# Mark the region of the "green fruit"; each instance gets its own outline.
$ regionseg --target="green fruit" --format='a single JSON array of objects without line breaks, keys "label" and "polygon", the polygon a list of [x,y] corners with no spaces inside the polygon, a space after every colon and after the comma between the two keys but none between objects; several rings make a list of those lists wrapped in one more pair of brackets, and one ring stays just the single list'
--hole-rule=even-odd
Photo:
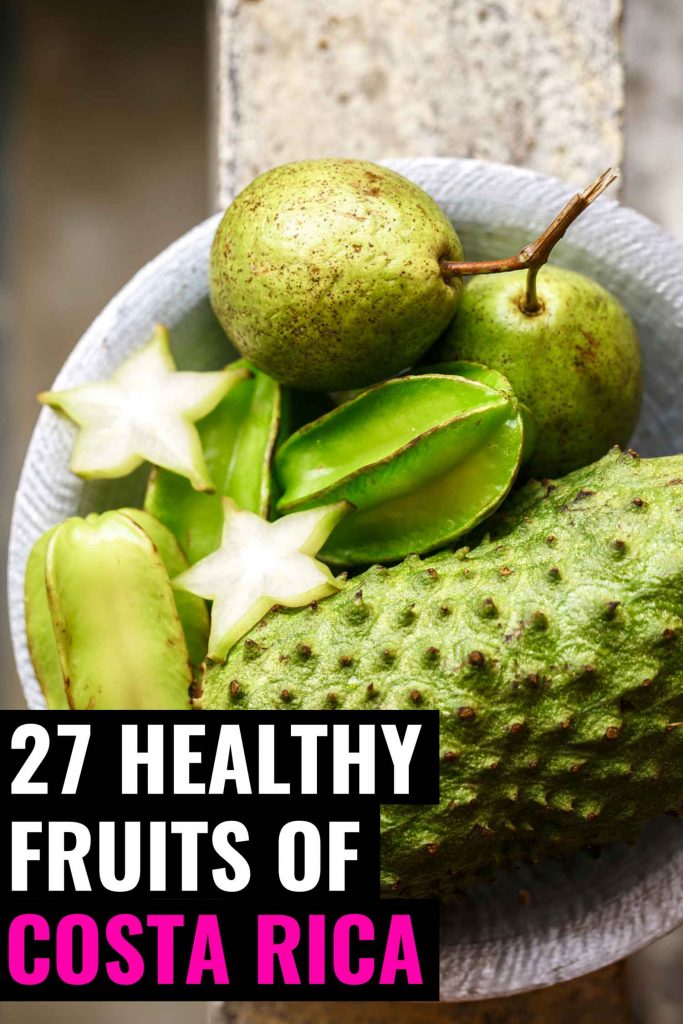
[{"label": "green fruit", "polygon": [[[168,574],[159,549],[136,519],[144,522],[161,542],[172,565],[187,565],[173,539],[161,524],[150,524],[147,513],[124,511],[71,519],[52,529],[38,542],[31,555],[27,573],[27,631],[34,665],[49,707],[62,709],[67,705],[74,710],[139,709],[188,709],[192,675],[189,654]],[[194,648],[205,647],[208,622],[204,603],[186,594],[180,604]]]},{"label": "green fruit", "polygon": [[417,186],[389,169],[359,160],[323,159],[283,165],[260,176],[236,198],[223,217],[213,243],[210,268],[210,295],[213,309],[231,341],[245,357],[276,380],[309,391],[334,391],[362,387],[390,376],[415,362],[443,331],[454,312],[461,290],[460,278],[443,279],[439,260],[463,258],[458,236],[435,202]]},{"label": "green fruit", "polygon": [[512,389],[509,382],[501,372],[477,363],[461,360],[463,361],[447,361],[435,364],[422,365],[413,370],[413,374],[437,374],[461,376],[482,383],[503,393],[512,394]]},{"label": "green fruit", "polygon": [[285,516],[271,523],[251,512],[239,509],[231,499],[223,498],[224,522],[220,548],[172,580],[173,589],[211,600],[211,632],[208,648],[208,658],[213,661],[224,660],[230,648],[257,624],[272,606],[300,607],[319,601],[342,588],[346,580],[334,578],[329,568],[314,557],[337,524],[349,511],[350,505],[342,502]]},{"label": "green fruit", "polygon": [[[498,371],[478,363],[466,361],[453,361],[420,366],[413,370],[413,374],[445,374],[465,377],[487,385],[508,395],[513,394],[511,386],[506,377]],[[524,431],[524,440],[522,456],[522,467],[528,463],[536,447],[538,439],[538,425],[535,417],[527,405],[519,402],[519,410],[522,418]]]},{"label": "green fruit", "polygon": [[[53,603],[49,600],[46,582],[46,563],[48,551],[53,535],[62,528],[57,524],[40,537],[30,553],[25,574],[25,616],[27,641],[35,672],[49,709],[65,711],[69,707],[53,620]],[[174,591],[174,600],[187,645],[189,659],[193,666],[198,666],[206,655],[210,623],[206,603],[196,596]],[[184,571],[189,565],[172,533],[149,513],[137,509],[129,508],[120,510],[115,515],[130,520],[142,528],[160,556],[169,579]],[[94,514],[87,517],[86,523],[96,527],[100,517]],[[101,587],[106,588],[108,582],[103,578]]]},{"label": "green fruit", "polygon": [[564,473],[601,457],[612,445],[627,443],[639,414],[642,389],[642,374],[638,340],[630,318],[617,299],[596,282],[580,274],[554,266],[544,266],[538,276],[538,299],[542,307],[532,314],[525,313],[526,271],[471,278],[465,289],[454,319],[436,348],[434,358],[473,360],[499,370],[508,378],[518,398],[530,408],[539,426],[537,445],[526,470],[539,477]]},{"label": "green fruit", "polygon": [[171,351],[168,329],[158,324],[151,339],[125,359],[109,379],[60,391],[49,391],[38,395],[39,401],[58,410],[72,420],[78,427],[69,468],[84,479],[116,479],[131,473],[145,461],[183,475],[200,491],[214,491],[214,485],[208,474],[195,422],[209,414],[234,385],[248,375],[248,369],[234,364],[219,371],[191,372],[177,370]]},{"label": "green fruit", "polygon": [[507,384],[505,393],[479,382],[456,376],[424,375],[394,379],[372,388],[298,431],[283,445],[276,458],[276,470],[283,492],[277,508],[282,513],[346,500],[356,507],[334,530],[320,557],[337,566],[396,560],[412,552],[424,552],[456,539],[492,512],[503,501],[519,469],[523,443],[523,426],[518,406]]},{"label": "green fruit", "polygon": [[529,483],[486,524],[490,534],[474,548],[441,553],[424,561],[412,557],[393,569],[374,567],[314,609],[276,611],[231,651],[226,664],[206,671],[200,706],[207,709],[434,708],[441,710],[441,800],[438,806],[389,806],[383,809],[382,864],[384,889],[415,895],[448,890],[523,859],[562,854],[585,845],[634,837],[644,822],[660,813],[680,808],[683,800],[683,456],[643,460],[632,454],[611,453],[601,461],[554,484]]},{"label": "green fruit", "polygon": [[[180,475],[158,468],[151,470],[144,507],[172,531],[192,565],[219,547],[223,522],[222,497],[231,497],[240,508],[268,519],[272,509],[274,494],[272,462],[277,443],[285,438],[303,422],[320,414],[326,408],[321,396],[304,395],[283,387],[261,372],[249,366],[252,375],[236,384],[215,410],[197,425],[208,470],[216,486],[215,494],[199,493]],[[241,362],[234,367],[249,365]]]},{"label": "green fruit", "polygon": [[45,581],[45,565],[48,546],[53,535],[58,527],[54,526],[40,537],[34,546],[28,558],[24,583],[26,637],[34,669],[49,710],[68,710],[68,704],[48,599]]},{"label": "green fruit", "polygon": [[175,535],[192,564],[203,558],[219,546],[223,520],[222,497],[229,496],[243,509],[268,518],[272,496],[271,463],[281,423],[283,397],[281,386],[265,375],[256,370],[253,376],[237,383],[216,408],[197,425],[207,466],[217,490],[213,494],[199,493],[183,476],[161,469],[152,470],[145,500],[145,508],[164,523]]},{"label": "green fruit", "polygon": [[[205,601],[193,595],[173,590],[176,608],[184,633],[190,661],[193,666],[199,666],[206,656],[210,626],[208,609]],[[148,512],[132,508],[127,508],[119,511],[143,529],[158,551],[170,581],[188,568],[188,561],[175,537],[167,527]]]}]

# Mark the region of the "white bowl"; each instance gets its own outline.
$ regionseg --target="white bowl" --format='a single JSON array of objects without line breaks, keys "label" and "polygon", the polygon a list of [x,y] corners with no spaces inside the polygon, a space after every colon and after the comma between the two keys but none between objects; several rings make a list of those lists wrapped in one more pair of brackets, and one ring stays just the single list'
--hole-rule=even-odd
[{"label": "white bowl", "polygon": [[[569,979],[624,957],[683,922],[683,823],[667,818],[650,823],[635,847],[610,846],[597,861],[581,853],[562,864],[546,862],[501,876],[494,885],[477,888],[446,915],[442,947],[442,997],[453,1001],[505,995]],[[644,408],[633,443],[644,456],[683,451],[683,246],[640,215],[603,197],[574,225],[553,256],[554,262],[589,273],[618,295],[635,320],[644,349],[646,385]],[[222,365],[231,351],[210,310],[207,298],[207,267],[210,242],[219,218],[214,216],[189,232],[139,272],[113,299],[80,340],[55,381],[60,388],[107,377],[129,352],[146,340],[157,320],[170,327],[177,357],[182,366],[197,368]],[[513,167],[468,160],[422,159],[387,162],[425,188],[454,221],[469,258],[510,255],[534,238],[574,191],[562,182]],[[43,531],[70,514],[125,504],[141,496],[145,474],[109,484],[85,484],[68,472],[73,429],[49,410],[42,410],[30,444],[15,501],[9,552],[9,604],[14,652],[29,707],[45,707],[27,652],[23,613],[23,577],[28,551]],[[519,890],[527,890],[530,901],[519,901]]]}]

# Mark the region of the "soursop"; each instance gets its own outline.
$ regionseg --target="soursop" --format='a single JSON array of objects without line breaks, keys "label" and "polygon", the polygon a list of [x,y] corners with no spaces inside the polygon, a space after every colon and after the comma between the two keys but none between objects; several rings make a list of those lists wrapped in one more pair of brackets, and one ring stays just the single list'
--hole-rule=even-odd
[{"label": "soursop", "polygon": [[522,860],[562,854],[582,846],[635,837],[645,821],[666,811],[677,812],[683,803],[683,455],[649,460],[617,451],[559,481],[527,484],[486,524],[488,532],[475,547],[410,558],[393,568],[373,567],[350,582],[340,594],[301,610],[275,610],[232,651],[225,664],[208,667],[197,703],[202,709],[437,708],[441,714],[441,801],[437,806],[390,806],[382,813],[382,877],[385,890],[409,896],[445,892]]}]

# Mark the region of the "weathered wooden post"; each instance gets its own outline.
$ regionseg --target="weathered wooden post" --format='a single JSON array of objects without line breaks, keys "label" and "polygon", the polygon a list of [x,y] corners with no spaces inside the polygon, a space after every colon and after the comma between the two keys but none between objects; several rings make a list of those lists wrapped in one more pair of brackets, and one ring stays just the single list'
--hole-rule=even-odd
[{"label": "weathered wooden post", "polygon": [[[583,185],[604,167],[619,163],[622,153],[623,79],[619,35],[622,0],[424,0],[416,5],[399,0],[345,0],[334,4],[316,0],[215,0],[213,23],[214,54],[216,202],[220,208],[259,171],[286,161],[329,154],[371,158],[436,156],[477,158],[518,164]],[[337,1024],[384,1024],[394,1020],[407,1024],[504,1024],[625,1022],[628,1017],[623,964],[541,992],[474,1004],[265,1003],[216,1005],[211,1012],[214,1024]]]}]

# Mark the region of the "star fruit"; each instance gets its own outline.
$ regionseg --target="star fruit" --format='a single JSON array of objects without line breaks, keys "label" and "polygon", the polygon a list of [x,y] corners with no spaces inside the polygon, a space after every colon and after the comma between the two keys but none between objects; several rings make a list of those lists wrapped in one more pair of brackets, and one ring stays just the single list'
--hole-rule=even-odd
[{"label": "star fruit", "polygon": [[150,341],[126,359],[108,380],[86,384],[67,390],[40,393],[39,401],[63,413],[79,427],[69,468],[77,475],[87,479],[122,477],[132,472],[146,460],[187,478],[198,491],[212,491],[214,486],[209,474],[195,422],[210,413],[233,386],[249,374],[248,369],[227,367],[220,371],[202,372],[178,372],[171,354],[167,329],[158,324]]},{"label": "star fruit", "polygon": [[223,498],[224,523],[220,548],[172,580],[174,587],[213,601],[208,657],[213,660],[223,660],[232,646],[265,616],[272,606],[299,607],[329,596],[342,588],[344,581],[334,578],[329,568],[314,557],[351,506],[345,501],[291,514],[271,523],[251,512],[239,509],[232,499]]}]

